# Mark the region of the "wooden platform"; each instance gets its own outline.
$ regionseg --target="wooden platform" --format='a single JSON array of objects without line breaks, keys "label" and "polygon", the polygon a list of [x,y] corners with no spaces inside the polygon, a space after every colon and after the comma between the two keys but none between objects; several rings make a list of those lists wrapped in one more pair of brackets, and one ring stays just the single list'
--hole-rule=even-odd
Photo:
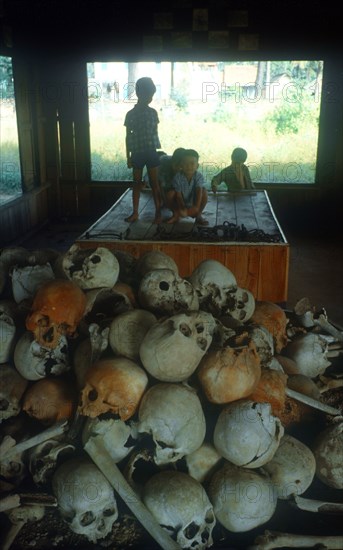
[{"label": "wooden platform", "polygon": [[[153,224],[154,214],[154,205],[150,189],[144,190],[141,195],[139,220],[130,224],[123,220],[132,212],[132,189],[128,189],[112,207],[96,222],[75,241],[82,248],[91,248],[102,246],[115,250],[126,251],[138,257],[147,250],[160,250],[171,256],[177,262],[180,276],[187,277],[203,259],[208,258],[218,260],[230,269],[234,274],[240,287],[249,289],[258,300],[265,300],[281,303],[287,302],[289,256],[289,246],[273,211],[266,191],[247,191],[239,193],[209,193],[208,203],[203,214],[209,220],[209,226],[203,227],[197,226],[192,218],[186,218],[175,224],[171,225],[164,223],[160,225]],[[170,210],[164,210],[162,214],[165,220],[171,216]]]}]

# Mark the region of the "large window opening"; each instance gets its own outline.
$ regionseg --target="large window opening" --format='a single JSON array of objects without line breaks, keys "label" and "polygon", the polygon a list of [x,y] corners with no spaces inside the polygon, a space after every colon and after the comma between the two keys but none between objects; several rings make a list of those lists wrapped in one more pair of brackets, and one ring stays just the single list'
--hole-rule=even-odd
[{"label": "large window opening", "polygon": [[124,118],[127,111],[132,108],[137,99],[134,90],[135,81],[142,76],[150,76],[156,84],[157,91],[151,104],[159,113],[159,133],[162,150],[170,155],[177,147],[195,148],[200,154],[200,168],[208,184],[213,175],[229,164],[232,150],[236,147],[244,147],[248,153],[247,163],[254,183],[266,184],[313,184],[316,180],[316,171],[323,68],[323,61],[306,60],[282,61],[208,62],[139,62],[135,63],[113,62],[91,62],[87,64],[92,173],[92,180],[105,181],[126,181],[132,178],[131,170],[126,167]]},{"label": "large window opening", "polygon": [[16,109],[13,80],[12,59],[8,56],[0,56],[0,205],[19,196],[22,194],[22,183],[19,152],[18,133]]}]

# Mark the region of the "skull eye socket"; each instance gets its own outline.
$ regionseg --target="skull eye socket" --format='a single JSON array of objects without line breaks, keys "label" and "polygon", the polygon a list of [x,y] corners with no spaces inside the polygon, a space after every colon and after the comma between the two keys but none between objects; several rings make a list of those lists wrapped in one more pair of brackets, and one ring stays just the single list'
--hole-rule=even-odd
[{"label": "skull eye socket", "polygon": [[104,509],[103,514],[106,518],[107,517],[113,516],[115,514],[115,510],[112,508],[110,508],[105,510]]},{"label": "skull eye socket", "polygon": [[164,281],[161,281],[159,284],[159,289],[163,291],[168,291],[170,286],[168,282]]},{"label": "skull eye socket", "polygon": [[196,331],[198,334],[204,332],[204,327],[203,323],[199,323],[197,324],[196,325]]},{"label": "skull eye socket", "polygon": [[101,262],[101,259],[99,255],[93,255],[90,259],[93,264],[96,264]]},{"label": "skull eye socket", "polygon": [[206,514],[205,518],[205,522],[211,524],[215,521],[215,517],[212,511],[208,511]]},{"label": "skull eye socket", "polygon": [[87,526],[94,522],[95,518],[95,517],[92,511],[88,511],[84,513],[80,519],[80,524],[83,526]]},{"label": "skull eye socket", "polygon": [[184,532],[184,536],[188,539],[192,539],[196,536],[198,532],[200,527],[194,522],[192,522],[185,528]]},{"label": "skull eye socket", "polygon": [[88,396],[89,401],[96,401],[98,397],[98,392],[94,389],[93,389],[89,391]]},{"label": "skull eye socket", "polygon": [[204,338],[199,337],[198,339],[197,337],[197,343],[201,350],[205,351],[207,346],[207,340]]},{"label": "skull eye socket", "polygon": [[0,400],[0,410],[2,411],[6,411],[8,409],[9,405],[9,401],[6,399],[4,398]]},{"label": "skull eye socket", "polygon": [[49,325],[49,317],[47,316],[43,316],[37,320],[37,325],[40,327],[48,327]]},{"label": "skull eye socket", "polygon": [[179,327],[180,332],[185,336],[188,337],[191,335],[191,331],[190,327],[186,324],[185,323],[181,323]]}]

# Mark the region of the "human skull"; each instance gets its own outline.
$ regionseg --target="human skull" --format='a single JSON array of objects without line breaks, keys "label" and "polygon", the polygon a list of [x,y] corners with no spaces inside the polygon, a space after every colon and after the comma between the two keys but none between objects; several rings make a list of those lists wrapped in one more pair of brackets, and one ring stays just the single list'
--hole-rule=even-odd
[{"label": "human skull", "polygon": [[66,372],[70,369],[67,338],[63,335],[60,335],[57,344],[53,349],[40,345],[34,338],[33,334],[29,331],[25,331],[19,339],[15,347],[14,354],[14,364],[22,376],[28,380],[38,380],[49,375],[59,375]]},{"label": "human skull", "polygon": [[88,290],[86,294],[87,303],[86,304],[85,312],[80,324],[80,332],[87,333],[90,325],[95,323],[103,328],[110,325],[114,317],[120,314],[133,309],[133,307],[128,297],[124,294],[115,290],[115,288],[110,289],[106,289],[96,289]]},{"label": "human skull", "polygon": [[212,336],[216,326],[215,320],[210,313],[199,311],[173,315],[151,326],[143,339],[140,348],[140,357],[144,367],[152,376],[161,381],[170,382],[182,382],[189,378],[196,369],[201,359],[206,353],[212,341]]},{"label": "human skull", "polygon": [[288,344],[283,350],[283,354],[295,362],[299,373],[312,378],[324,373],[327,367],[331,365],[330,361],[327,360],[328,348],[328,341],[319,334],[311,333],[306,333],[299,335],[290,342]]},{"label": "human skull", "polygon": [[274,342],[272,334],[264,326],[258,325],[248,324],[243,327],[248,333],[250,338],[252,339],[256,347],[257,352],[260,358],[262,366],[268,366],[272,360],[274,356]]},{"label": "human skull", "polygon": [[32,304],[31,311],[26,320],[26,329],[33,332],[35,340],[44,347],[53,348],[57,346],[61,335],[72,337],[75,333],[78,325],[84,314],[86,305],[86,297],[84,293],[74,282],[65,280],[56,279],[45,283],[40,287],[35,296]]},{"label": "human skull", "polygon": [[255,308],[255,299],[253,294],[247,289],[237,287],[237,289],[232,291],[228,295],[228,301],[221,310],[221,315],[229,315],[235,319],[239,321],[244,322],[248,321],[252,316],[254,312]]},{"label": "human skull", "polygon": [[342,459],[343,453],[343,423],[341,419],[335,424],[330,425],[319,433],[313,444],[312,448],[316,461],[316,475],[321,482],[330,487],[337,489],[343,489],[343,463]]},{"label": "human skull", "polygon": [[206,422],[200,400],[194,390],[185,385],[177,383],[164,383],[160,382],[151,387],[143,397],[138,412],[138,433],[150,434],[155,446],[154,455],[154,460],[157,465],[167,464],[176,461],[200,447],[204,440],[206,429]]},{"label": "human skull", "polygon": [[299,495],[305,492],[311,484],[315,475],[316,463],[315,458],[310,448],[299,440],[288,434],[284,434],[280,441],[280,444],[273,457],[263,468],[269,475],[278,498],[283,499],[287,499],[293,495]]},{"label": "human skull", "polygon": [[127,420],[133,416],[139,404],[148,382],[148,378],[146,373],[138,364],[124,357],[100,359],[89,368],[85,375],[85,385],[81,393],[81,402],[79,406],[79,411],[82,415],[89,416],[93,418],[104,413],[110,412],[119,416],[121,420]]},{"label": "human skull", "polygon": [[168,315],[172,315],[184,311],[199,310],[199,301],[195,290],[190,282],[182,278],[174,271],[170,269],[156,269],[145,274],[141,280],[138,291],[138,300],[141,307],[159,314]]},{"label": "human skull", "polygon": [[157,318],[152,312],[141,309],[133,309],[133,310],[121,313],[112,320],[109,331],[109,343],[115,355],[123,356],[136,362],[140,358],[139,351],[142,342],[146,334],[153,325],[157,322]]},{"label": "human skull", "polygon": [[26,391],[23,397],[23,410],[31,417],[36,419],[45,425],[50,426],[60,420],[69,420],[74,413],[77,399],[76,393],[74,387],[65,379],[58,377],[54,378],[50,377],[46,377],[33,383]]},{"label": "human skull", "polygon": [[34,447],[28,451],[28,457],[29,469],[34,483],[38,486],[45,486],[50,482],[53,474],[61,461],[72,456],[76,448],[74,444],[56,438],[48,440]]},{"label": "human skull", "polygon": [[28,385],[28,381],[17,371],[15,367],[9,364],[2,364],[0,367],[0,423],[4,420],[18,415],[21,410],[21,403],[22,397]]},{"label": "human skull", "polygon": [[251,323],[264,326],[273,336],[274,348],[276,353],[280,353],[283,348],[287,345],[288,339],[286,329],[288,321],[285,311],[278,305],[272,302],[266,301],[258,301],[255,305],[255,309],[253,314],[250,319]]},{"label": "human skull", "polygon": [[18,303],[22,302],[24,300],[33,298],[37,291],[44,282],[55,279],[54,273],[50,264],[48,263],[44,265],[29,265],[24,267],[14,266],[11,272],[12,286],[12,292],[14,300]]},{"label": "human skull", "polygon": [[249,531],[260,525],[266,523],[273,515],[275,511],[277,503],[277,498],[274,492],[269,478],[261,470],[257,471],[238,467],[226,461],[223,466],[215,472],[210,482],[208,489],[208,494],[213,506],[215,515],[217,519],[228,531],[236,533]]},{"label": "human skull", "polygon": [[[200,308],[211,313],[216,317],[219,317],[230,312],[230,307],[234,313],[239,320],[239,310],[238,305],[243,306],[243,293],[237,290],[237,282],[235,277],[230,270],[218,261],[210,259],[205,259],[195,268],[188,279],[195,289],[199,299]],[[248,305],[250,298],[250,293],[246,292],[244,299]]]},{"label": "human skull", "polygon": [[136,266],[136,272],[139,278],[142,278],[145,274],[149,272],[158,269],[170,269],[177,274],[179,273],[177,265],[173,258],[172,258],[163,251],[155,250],[151,250],[144,253],[138,258]]},{"label": "human skull", "polygon": [[197,550],[203,550],[213,545],[212,533],[216,520],[211,503],[202,484],[187,474],[176,471],[162,471],[152,476],[144,486],[143,495],[143,502],[159,524],[163,527],[182,549]]},{"label": "human skull", "polygon": [[94,438],[95,441],[100,440],[114,463],[118,463],[130,454],[135,445],[138,436],[137,423],[132,421],[123,422],[123,420],[111,418],[107,419],[91,418],[87,418],[82,434],[82,441],[84,446],[90,438]]},{"label": "human skull", "polygon": [[58,467],[52,478],[52,488],[57,501],[59,510],[62,517],[69,525],[72,532],[85,536],[91,543],[96,544],[98,540],[103,539],[111,532],[113,525],[118,517],[118,509],[112,486],[94,463],[85,458],[71,458]]},{"label": "human skull", "polygon": [[0,333],[1,337],[0,358],[0,364],[5,363],[10,360],[16,343],[16,334],[15,311],[15,307],[14,303],[9,300],[0,300]]},{"label": "human skull", "polygon": [[62,268],[67,278],[75,283],[81,288],[85,290],[99,288],[112,288],[118,280],[119,272],[119,263],[112,251],[104,247],[99,247],[95,249],[83,249],[75,244],[64,254],[62,261]]},{"label": "human skull", "polygon": [[214,428],[213,441],[214,445],[219,453],[225,458],[233,464],[247,468],[258,468],[271,460],[279,445],[281,438],[285,432],[279,419],[271,414],[271,407],[269,403],[258,403],[248,400],[243,400],[236,402],[230,403],[220,413]]},{"label": "human skull", "polygon": [[234,345],[215,350],[208,351],[199,364],[197,372],[198,378],[208,401],[218,404],[223,404],[238,400],[249,396],[257,385],[261,375],[260,358],[257,352],[256,347],[252,340],[246,338],[243,342],[239,341]]}]

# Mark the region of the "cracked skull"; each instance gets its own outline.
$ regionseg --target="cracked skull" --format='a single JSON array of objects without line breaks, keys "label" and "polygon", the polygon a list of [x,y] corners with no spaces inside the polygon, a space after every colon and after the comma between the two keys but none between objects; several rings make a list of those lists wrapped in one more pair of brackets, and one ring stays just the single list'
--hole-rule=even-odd
[{"label": "cracked skull", "polygon": [[199,448],[204,440],[206,429],[205,418],[200,400],[194,390],[184,385],[176,383],[164,383],[160,382],[151,387],[143,397],[139,409],[138,433],[150,434],[155,445],[154,456],[154,461],[158,465],[174,462]]},{"label": "cracked skull", "polygon": [[35,340],[43,347],[53,348],[57,346],[61,335],[69,337],[74,336],[78,325],[84,314],[86,306],[86,297],[84,293],[76,284],[71,281],[55,279],[44,284],[40,287],[35,296],[32,304],[31,311],[26,320],[26,328],[33,333]]},{"label": "cracked skull", "polygon": [[59,336],[58,343],[53,349],[41,346],[34,338],[33,334],[29,331],[25,331],[17,342],[14,352],[14,364],[22,376],[28,380],[38,380],[49,375],[58,375],[70,369],[67,338],[62,335]]},{"label": "cracked skull", "polygon": [[207,351],[212,341],[212,336],[216,327],[215,321],[212,315],[201,311],[176,314],[151,326],[147,332],[140,346],[140,357],[144,367],[156,379],[167,382],[180,382],[186,380],[196,369],[200,361]]},{"label": "cracked skull", "polygon": [[127,420],[133,416],[145,391],[148,382],[148,378],[146,373],[138,364],[124,357],[109,359],[100,359],[89,368],[85,375],[85,385],[81,393],[81,403],[79,407],[79,411],[82,415],[89,416],[93,418],[104,413],[110,412],[119,416],[121,420]]},{"label": "cracked skull", "polygon": [[52,479],[53,492],[56,497],[61,516],[69,525],[70,529],[75,533],[83,535],[94,544],[99,540],[105,538],[111,531],[112,527],[118,516],[118,508],[112,487],[105,477],[94,463],[87,459],[73,458],[64,462],[55,472]]},{"label": "cracked skull", "polygon": [[145,274],[141,280],[138,292],[138,300],[142,308],[149,310],[156,313],[167,315],[172,315],[184,311],[199,310],[199,301],[195,290],[190,282],[182,278],[174,271],[170,269],[156,269]]},{"label": "cracked skull", "polygon": [[271,460],[278,447],[284,432],[283,426],[278,418],[272,415],[271,411],[271,407],[269,403],[258,403],[248,400],[244,400],[231,403],[222,410],[217,420],[214,431],[213,440],[215,446],[219,453],[226,459],[235,465],[250,468],[258,468]]},{"label": "cracked skull", "polygon": [[95,249],[82,249],[77,245],[73,245],[63,257],[62,262],[62,269],[68,279],[73,281],[81,288],[85,290],[99,288],[113,288],[118,279],[120,268],[119,263],[115,255],[108,249],[104,247],[99,247]]},{"label": "cracked skull", "polygon": [[201,483],[185,473],[174,471],[163,471],[152,476],[145,485],[143,491],[143,502],[159,524],[163,527],[182,549],[203,550],[213,545],[212,532],[216,522],[212,505]]},{"label": "cracked skull", "polygon": [[9,364],[2,364],[0,367],[0,423],[4,420],[18,415],[21,410],[21,403],[22,397],[28,385],[28,381],[17,371],[15,367]]}]

